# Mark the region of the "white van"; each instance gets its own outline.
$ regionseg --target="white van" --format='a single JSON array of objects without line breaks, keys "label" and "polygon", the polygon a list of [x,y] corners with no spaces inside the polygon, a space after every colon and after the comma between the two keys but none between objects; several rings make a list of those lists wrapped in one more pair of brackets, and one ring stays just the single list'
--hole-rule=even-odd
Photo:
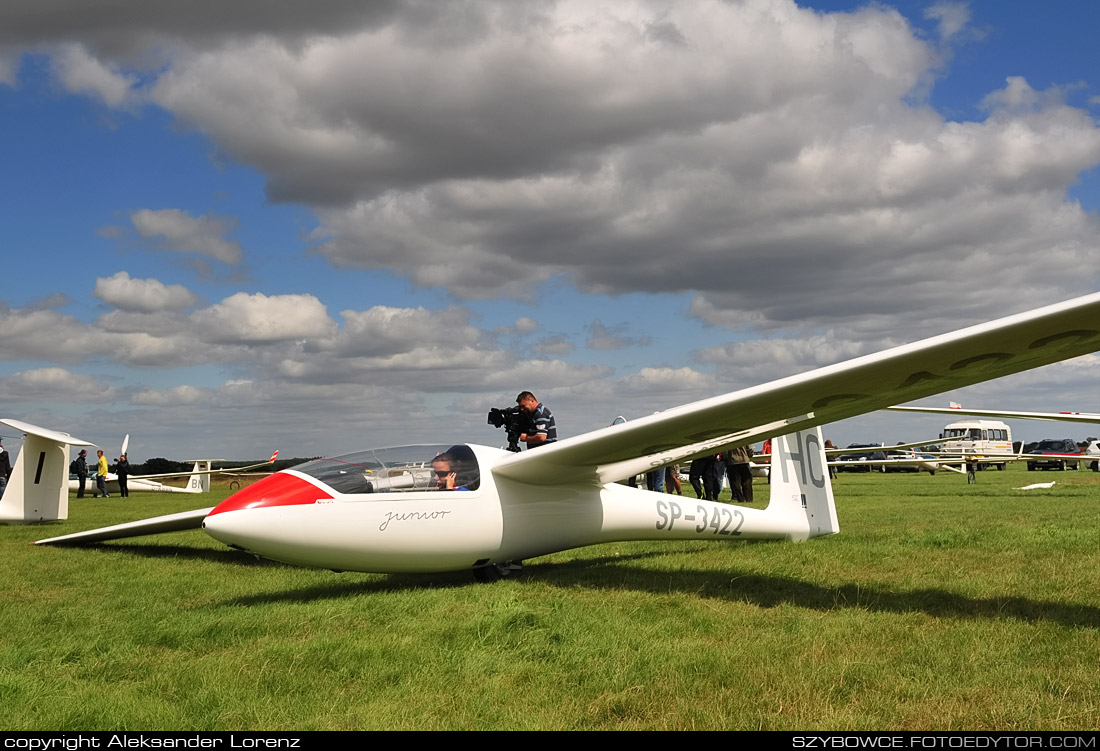
[{"label": "white van", "polygon": [[[946,426],[941,436],[944,441],[943,450],[946,454],[976,455],[986,459],[1000,455],[1013,455],[1013,445],[1010,427],[1005,422],[988,420],[972,419],[957,421]],[[978,467],[994,466],[999,470],[1006,470],[1006,462],[987,461],[979,463]]]}]

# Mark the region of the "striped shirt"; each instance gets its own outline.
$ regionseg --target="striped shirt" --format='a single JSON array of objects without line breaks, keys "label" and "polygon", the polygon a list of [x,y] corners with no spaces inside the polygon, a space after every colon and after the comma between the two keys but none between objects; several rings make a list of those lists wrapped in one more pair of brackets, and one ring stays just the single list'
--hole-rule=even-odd
[{"label": "striped shirt", "polygon": [[[533,433],[547,436],[545,443],[555,442],[557,438],[556,422],[554,417],[550,410],[545,407],[542,403],[539,403],[534,413],[531,414],[531,422],[533,426]],[[532,448],[538,444],[533,445],[529,443],[528,448]]]}]

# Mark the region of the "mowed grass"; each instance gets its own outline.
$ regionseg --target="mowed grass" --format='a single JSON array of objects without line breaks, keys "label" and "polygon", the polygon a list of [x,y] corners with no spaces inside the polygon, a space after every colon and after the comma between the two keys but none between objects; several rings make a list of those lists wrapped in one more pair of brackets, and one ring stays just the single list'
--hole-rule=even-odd
[{"label": "mowed grass", "polygon": [[[580,549],[529,561],[521,577],[483,586],[466,573],[429,576],[338,574],[255,560],[195,531],[68,549],[29,547],[33,539],[211,504],[229,493],[224,488],[204,497],[136,494],[130,499],[72,500],[69,521],[37,527],[1,526],[0,727],[10,730],[147,729],[1006,729],[1096,729],[1100,721],[1100,473],[1028,473],[1014,466],[1008,472],[981,472],[974,486],[958,475],[842,474],[834,484],[842,533],[803,544],[728,542],[623,543]],[[1057,480],[1052,490],[1016,491],[1021,484]],[[757,480],[757,507],[766,500],[767,486]]]}]

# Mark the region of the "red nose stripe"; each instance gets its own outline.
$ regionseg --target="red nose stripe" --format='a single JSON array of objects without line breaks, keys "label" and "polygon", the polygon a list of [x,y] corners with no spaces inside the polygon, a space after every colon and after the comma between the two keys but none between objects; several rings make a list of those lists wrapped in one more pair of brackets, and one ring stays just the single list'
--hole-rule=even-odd
[{"label": "red nose stripe", "polygon": [[312,504],[321,499],[331,499],[332,495],[312,484],[298,477],[283,472],[279,472],[261,480],[237,492],[217,506],[210,512],[209,516],[228,511],[278,506]]}]

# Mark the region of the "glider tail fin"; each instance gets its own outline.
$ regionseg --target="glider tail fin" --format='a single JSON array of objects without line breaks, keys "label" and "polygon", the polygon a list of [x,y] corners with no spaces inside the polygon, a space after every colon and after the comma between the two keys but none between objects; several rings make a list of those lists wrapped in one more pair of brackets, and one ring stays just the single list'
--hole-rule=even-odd
[{"label": "glider tail fin", "polygon": [[798,541],[840,532],[820,427],[777,437],[772,442],[770,501],[767,511],[787,517],[791,531],[787,538]]},{"label": "glider tail fin", "polygon": [[68,462],[69,446],[50,438],[28,433],[26,437],[0,502],[0,522],[31,523],[66,519],[68,512]]},{"label": "glider tail fin", "polygon": [[210,468],[211,462],[206,460],[195,460],[192,470],[192,474],[188,477],[188,481],[186,487],[189,492],[202,493],[207,493],[210,489],[211,475],[207,472]]}]

